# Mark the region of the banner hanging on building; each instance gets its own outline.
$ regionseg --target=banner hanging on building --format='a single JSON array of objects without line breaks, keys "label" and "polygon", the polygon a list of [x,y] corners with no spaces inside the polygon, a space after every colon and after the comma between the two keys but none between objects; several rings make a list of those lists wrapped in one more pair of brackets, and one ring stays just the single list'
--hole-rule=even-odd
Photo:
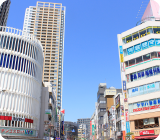
[{"label": "banner hanging on building", "polygon": [[94,125],[92,125],[92,135],[94,135],[95,134]]},{"label": "banner hanging on building", "polygon": [[92,134],[92,121],[90,121],[90,137]]}]

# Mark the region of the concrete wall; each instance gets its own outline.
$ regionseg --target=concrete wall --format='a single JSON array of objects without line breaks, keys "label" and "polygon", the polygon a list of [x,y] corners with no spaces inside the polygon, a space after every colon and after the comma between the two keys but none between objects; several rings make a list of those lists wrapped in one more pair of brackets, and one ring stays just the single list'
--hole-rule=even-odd
[{"label": "concrete wall", "polygon": [[39,138],[43,138],[44,134],[44,121],[47,120],[48,120],[48,116],[49,115],[45,114],[45,109],[48,109],[48,104],[49,96],[48,87],[42,87],[41,98],[41,106],[40,119],[40,123],[39,127],[40,125],[39,130]]},{"label": "concrete wall", "polygon": [[108,111],[110,109],[113,104],[114,106],[114,98],[106,98],[107,102],[106,107]]}]

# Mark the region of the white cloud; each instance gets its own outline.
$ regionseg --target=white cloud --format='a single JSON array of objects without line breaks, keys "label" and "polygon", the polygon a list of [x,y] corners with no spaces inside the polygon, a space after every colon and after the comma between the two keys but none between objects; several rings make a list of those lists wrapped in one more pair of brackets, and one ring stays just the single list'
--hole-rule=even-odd
[{"label": "white cloud", "polygon": [[1,137],[1,134],[0,136],[0,140],[5,140],[5,139]]},{"label": "white cloud", "polygon": [[5,1],[6,0],[0,0],[0,4]]}]

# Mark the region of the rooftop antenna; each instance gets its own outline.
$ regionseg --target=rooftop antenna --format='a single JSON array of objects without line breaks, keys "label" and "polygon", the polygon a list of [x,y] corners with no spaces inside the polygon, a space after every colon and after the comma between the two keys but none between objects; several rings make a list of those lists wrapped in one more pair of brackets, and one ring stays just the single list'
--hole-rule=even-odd
[{"label": "rooftop antenna", "polygon": [[142,17],[145,10],[150,0],[143,0],[141,4],[140,8],[137,14],[136,18],[141,18]]}]

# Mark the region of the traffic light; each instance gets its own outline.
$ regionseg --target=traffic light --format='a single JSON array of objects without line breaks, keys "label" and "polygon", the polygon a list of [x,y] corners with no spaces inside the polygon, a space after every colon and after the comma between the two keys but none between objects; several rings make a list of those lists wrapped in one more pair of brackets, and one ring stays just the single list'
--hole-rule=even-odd
[{"label": "traffic light", "polygon": [[132,134],[132,140],[136,139],[135,138],[134,134],[133,136]]}]

